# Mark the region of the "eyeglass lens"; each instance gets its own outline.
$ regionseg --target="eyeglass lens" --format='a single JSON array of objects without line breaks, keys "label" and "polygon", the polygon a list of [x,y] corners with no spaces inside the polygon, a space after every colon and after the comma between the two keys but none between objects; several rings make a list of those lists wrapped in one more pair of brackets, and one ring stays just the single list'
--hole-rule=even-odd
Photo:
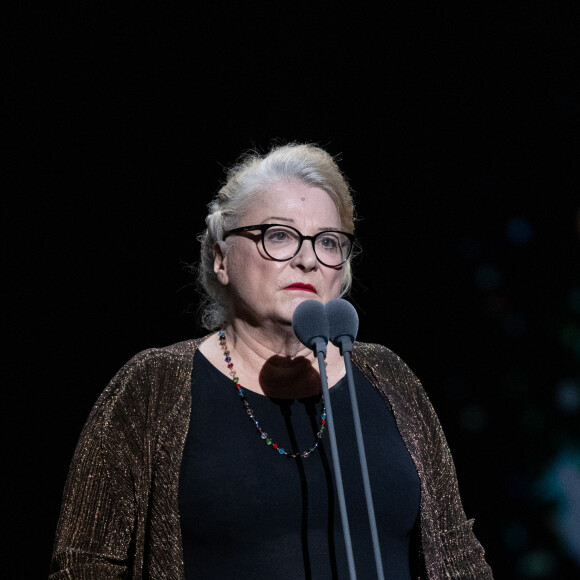
[{"label": "eyeglass lens", "polygon": [[[351,242],[349,238],[340,232],[329,231],[318,233],[313,241],[315,253],[320,262],[328,266],[337,266],[343,263],[349,257]],[[276,225],[269,228],[263,233],[263,243],[266,253],[272,258],[276,260],[287,260],[293,257],[297,253],[300,246],[300,234],[295,230],[288,227]]]}]

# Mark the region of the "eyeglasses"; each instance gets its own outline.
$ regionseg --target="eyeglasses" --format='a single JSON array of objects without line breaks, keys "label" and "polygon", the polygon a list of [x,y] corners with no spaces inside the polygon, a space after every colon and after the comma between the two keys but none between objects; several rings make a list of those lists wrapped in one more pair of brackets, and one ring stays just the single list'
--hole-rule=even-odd
[{"label": "eyeglasses", "polygon": [[230,235],[260,230],[263,249],[268,256],[275,261],[287,261],[298,255],[304,240],[310,240],[315,254],[319,262],[328,267],[338,267],[347,261],[351,254],[355,238],[353,234],[339,231],[329,230],[320,232],[312,236],[305,236],[295,228],[286,225],[276,224],[263,224],[236,228],[225,232],[223,237],[224,241]]}]

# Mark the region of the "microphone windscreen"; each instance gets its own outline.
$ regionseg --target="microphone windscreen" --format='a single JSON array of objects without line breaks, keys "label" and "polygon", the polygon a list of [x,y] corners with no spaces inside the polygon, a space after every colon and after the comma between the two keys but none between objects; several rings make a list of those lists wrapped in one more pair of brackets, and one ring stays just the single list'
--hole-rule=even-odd
[{"label": "microphone windscreen", "polygon": [[358,315],[353,305],[344,299],[333,299],[326,304],[326,309],[329,328],[329,340],[338,347],[337,341],[341,336],[348,336],[354,343],[358,331],[359,321]]},{"label": "microphone windscreen", "polygon": [[299,304],[294,313],[293,318],[293,330],[300,341],[309,348],[313,349],[317,339],[322,339],[325,345],[328,342],[329,334],[327,315],[325,307],[322,303],[315,300],[308,300]]}]

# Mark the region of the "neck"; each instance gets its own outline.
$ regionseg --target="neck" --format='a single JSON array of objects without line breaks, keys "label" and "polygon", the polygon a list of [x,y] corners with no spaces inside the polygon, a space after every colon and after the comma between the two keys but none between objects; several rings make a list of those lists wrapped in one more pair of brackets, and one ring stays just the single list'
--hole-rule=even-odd
[{"label": "neck", "polygon": [[240,383],[246,388],[276,398],[301,398],[321,394],[321,385],[317,362],[312,351],[300,343],[290,327],[290,334],[278,330],[277,334],[269,333],[265,327],[256,328],[237,322],[225,326],[227,348],[231,354],[233,368],[240,379]]},{"label": "neck", "polygon": [[[318,363],[311,350],[302,345],[295,336],[289,324],[287,333],[278,327],[277,333],[268,332],[267,327],[255,328],[236,321],[225,326],[226,334],[226,345],[230,353],[233,369],[245,388],[271,397],[288,398],[301,398],[321,393],[321,382]],[[200,346],[200,350],[212,364],[226,376],[230,376],[217,333]],[[337,348],[330,343],[327,348],[326,367],[329,386],[334,385],[345,373],[344,363]]]},{"label": "neck", "polygon": [[284,325],[251,326],[246,321],[235,320],[226,326],[228,342],[233,350],[243,357],[245,362],[255,362],[261,365],[267,360],[274,356],[291,359],[302,357],[314,360],[313,353],[298,340],[290,324]]}]

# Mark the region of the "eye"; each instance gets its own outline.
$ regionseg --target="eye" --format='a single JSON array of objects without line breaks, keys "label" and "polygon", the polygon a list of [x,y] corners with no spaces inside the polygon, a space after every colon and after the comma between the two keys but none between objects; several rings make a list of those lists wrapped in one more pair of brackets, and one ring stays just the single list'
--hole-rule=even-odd
[{"label": "eye", "polygon": [[291,242],[296,239],[296,235],[290,230],[280,227],[275,228],[270,228],[266,231],[265,236],[265,242],[268,244],[283,244]]},{"label": "eye", "polygon": [[325,233],[318,237],[316,241],[316,246],[328,252],[334,252],[338,250],[340,246],[340,242],[338,236],[329,233]]}]

